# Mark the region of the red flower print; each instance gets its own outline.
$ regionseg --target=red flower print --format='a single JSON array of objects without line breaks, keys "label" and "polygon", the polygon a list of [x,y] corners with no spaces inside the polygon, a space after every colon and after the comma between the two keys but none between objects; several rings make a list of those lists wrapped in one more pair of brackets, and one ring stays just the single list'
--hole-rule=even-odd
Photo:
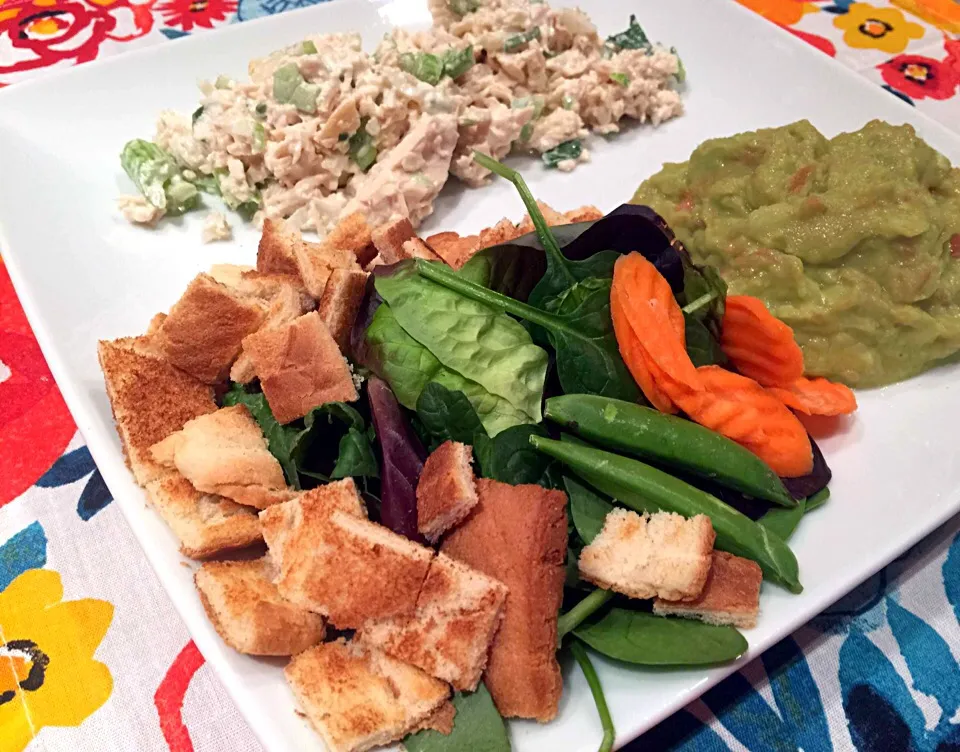
[{"label": "red flower print", "polygon": [[795,29],[788,26],[780,26],[782,28],[826,54],[832,57],[836,56],[836,49],[833,43],[828,39],[821,36]]},{"label": "red flower print", "polygon": [[26,491],[50,468],[63,451],[77,430],[48,369],[15,295],[4,265],[0,261],[0,507]]},{"label": "red flower print", "polygon": [[214,22],[225,21],[230,14],[237,12],[237,0],[162,0],[155,8],[163,17],[164,23],[168,26],[176,27],[185,32],[189,32],[196,26],[206,28],[212,28]]},{"label": "red flower print", "polygon": [[924,56],[907,54],[897,56],[879,65],[878,68],[884,81],[894,89],[916,99],[926,98],[944,100],[953,96],[960,81],[957,69],[948,60],[940,61]]},{"label": "red flower print", "polygon": [[153,21],[148,4],[135,4],[129,0],[13,0],[12,7],[3,6],[0,10],[0,49],[7,47],[8,53],[0,67],[0,74],[20,72],[49,66],[65,61],[76,63],[86,62],[95,58],[103,41],[109,39],[120,41],[142,36],[150,31]]}]

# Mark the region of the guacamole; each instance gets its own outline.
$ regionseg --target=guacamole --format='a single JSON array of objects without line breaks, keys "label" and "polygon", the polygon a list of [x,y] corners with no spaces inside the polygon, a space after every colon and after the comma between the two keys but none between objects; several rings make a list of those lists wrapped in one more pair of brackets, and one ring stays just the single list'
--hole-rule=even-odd
[{"label": "guacamole", "polygon": [[790,125],[706,141],[683,164],[669,164],[639,187],[632,202],[649,205],[662,215],[698,262],[717,266],[733,293],[762,298],[774,314],[792,327],[805,356],[806,371],[859,387],[883,385],[910,377],[960,350],[960,174],[909,127],[872,121],[859,131],[827,139],[805,120]]}]

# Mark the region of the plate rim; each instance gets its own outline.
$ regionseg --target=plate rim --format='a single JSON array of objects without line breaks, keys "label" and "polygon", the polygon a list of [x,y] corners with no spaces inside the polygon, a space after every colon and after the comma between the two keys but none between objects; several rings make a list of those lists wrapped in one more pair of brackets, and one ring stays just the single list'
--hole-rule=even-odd
[{"label": "plate rim", "polygon": [[[926,537],[960,514],[960,494],[920,528],[891,546],[883,556],[855,569],[838,583],[793,611],[781,630],[774,630],[768,638],[749,642],[748,650],[738,660],[711,668],[710,676],[675,695],[630,732],[618,731],[615,744],[617,748],[639,737],[801,627]],[[33,298],[31,285],[21,272],[18,252],[6,239],[2,218],[0,218],[0,248],[15,292],[63,398],[98,467],[105,466],[104,479],[111,491],[132,480],[128,468],[114,474],[111,438],[89,442],[87,435],[101,436],[91,415],[87,413],[79,383],[69,378],[69,370],[57,351],[56,340]],[[194,632],[188,604],[179,602],[173,571],[163,566],[155,546],[150,545],[147,529],[139,519],[137,504],[143,499],[131,498],[124,490],[114,496],[145,557],[198,648],[217,673],[219,680],[245,721],[266,750],[282,749],[259,718],[262,714],[247,712],[247,694],[228,680],[220,656],[223,647],[215,631]],[[78,75],[93,75],[87,71],[121,66],[119,62],[174,54],[190,45],[201,45],[207,33],[162,42],[65,68],[0,89],[0,106],[28,97],[47,86],[56,86]],[[391,0],[327,0],[319,3],[210,30],[225,36],[250,27],[286,23],[288,18],[328,13],[328,7],[344,4],[377,8],[390,4]],[[780,34],[780,40],[815,57],[824,53],[733,0],[726,0],[734,13],[740,13],[740,24],[764,34]],[[938,130],[941,137],[960,146],[960,135],[928,114],[898,99],[898,106],[908,108],[912,118],[924,121],[925,127]],[[828,63],[863,90],[878,88],[856,71],[831,57]],[[320,745],[324,744],[322,737],[311,727]],[[552,3],[564,8],[571,3],[564,1]],[[121,480],[120,472],[130,476]]]}]

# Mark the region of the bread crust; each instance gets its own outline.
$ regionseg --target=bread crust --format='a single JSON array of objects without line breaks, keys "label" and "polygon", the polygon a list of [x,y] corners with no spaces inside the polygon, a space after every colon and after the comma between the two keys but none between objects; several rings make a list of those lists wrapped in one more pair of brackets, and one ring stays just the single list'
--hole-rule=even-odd
[{"label": "bread crust", "polygon": [[561,605],[565,575],[564,565],[567,545],[566,497],[564,493],[534,485],[513,486],[482,478],[477,483],[479,501],[471,515],[444,540],[441,551],[502,582],[508,589],[503,620],[492,645],[484,680],[502,716],[532,718],[545,723],[556,716],[562,689],[562,680],[556,656],[558,611]]}]

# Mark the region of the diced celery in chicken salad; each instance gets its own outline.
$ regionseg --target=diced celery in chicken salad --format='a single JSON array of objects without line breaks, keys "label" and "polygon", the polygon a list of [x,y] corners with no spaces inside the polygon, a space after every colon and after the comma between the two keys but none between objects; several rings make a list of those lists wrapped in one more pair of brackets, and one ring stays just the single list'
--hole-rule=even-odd
[{"label": "diced celery in chicken salad", "polygon": [[[603,38],[583,11],[527,0],[428,0],[434,23],[429,31],[391,30],[371,54],[363,51],[360,33],[317,35],[249,63],[249,81],[221,77],[200,83],[201,99],[193,113],[161,112],[153,142],[134,138],[123,149],[120,162],[140,193],[119,198],[120,212],[132,223],[153,225],[162,217],[202,208],[201,193],[219,195],[228,209],[259,225],[264,218],[285,219],[292,227],[324,234],[342,217],[360,210],[373,225],[404,216],[416,227],[432,210],[434,201],[451,174],[470,186],[481,186],[491,173],[471,158],[475,150],[500,159],[512,151],[540,154],[545,167],[566,171],[589,159],[588,134],[616,134],[624,117],[656,125],[683,112],[678,86],[685,74],[676,51],[651,42],[632,15],[617,32]],[[206,223],[204,240],[229,238],[230,226],[220,214]]]}]

